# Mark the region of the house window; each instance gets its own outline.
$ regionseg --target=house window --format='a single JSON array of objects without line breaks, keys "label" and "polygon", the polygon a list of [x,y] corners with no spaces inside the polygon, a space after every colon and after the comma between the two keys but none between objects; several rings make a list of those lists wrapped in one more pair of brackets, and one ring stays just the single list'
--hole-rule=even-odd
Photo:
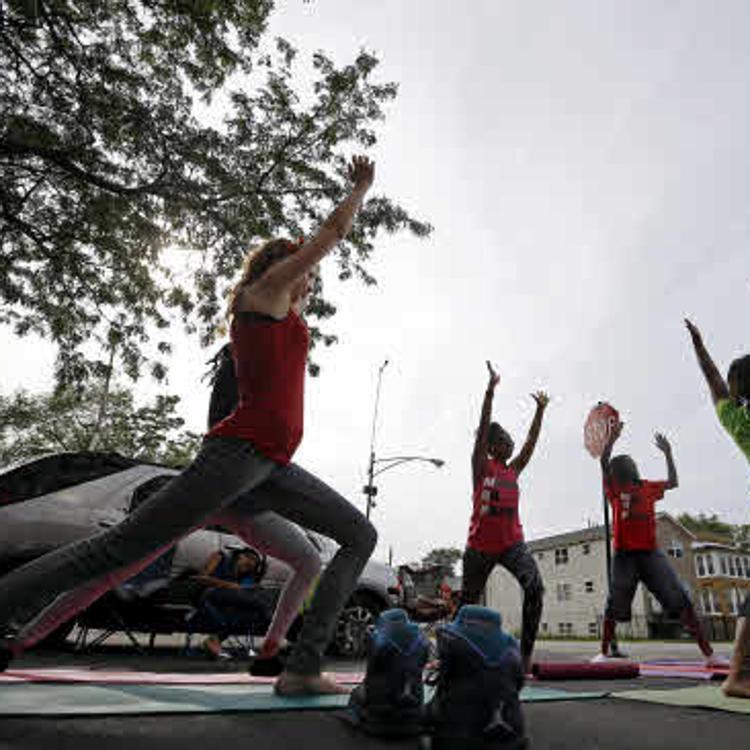
[{"label": "house window", "polygon": [[570,601],[572,598],[572,588],[571,584],[567,583],[558,583],[556,589],[558,602],[566,601]]},{"label": "house window", "polygon": [[598,627],[596,622],[590,622],[588,625],[588,632],[589,636],[597,636],[598,634]]},{"label": "house window", "polygon": [[558,631],[560,635],[567,636],[571,636],[573,633],[573,628],[572,623],[566,622],[559,622],[558,625]]},{"label": "house window", "polygon": [[735,564],[735,560],[731,555],[728,559],[729,569],[729,574],[732,578],[736,576]]},{"label": "house window", "polygon": [[582,546],[582,554],[585,555],[589,555],[590,553],[590,544],[585,542]]},{"label": "house window", "polygon": [[684,554],[684,548],[682,543],[678,540],[671,540],[669,546],[667,550],[668,555],[676,559],[682,558]]},{"label": "house window", "polygon": [[720,569],[721,575],[725,576],[728,574],[727,561],[725,556],[721,555],[719,557]]},{"label": "house window", "polygon": [[717,612],[716,602],[713,590],[709,589],[703,589],[701,595],[701,600],[704,613],[709,614],[713,614]]},{"label": "house window", "polygon": [[745,557],[743,560],[744,573],[744,577],[746,578],[750,578],[750,558]]},{"label": "house window", "polygon": [[585,581],[584,588],[585,586],[585,592],[588,593],[593,593],[594,591],[594,582],[590,580],[589,581]]},{"label": "house window", "polygon": [[568,548],[559,548],[555,550],[555,565],[568,564]]},{"label": "house window", "polygon": [[742,561],[740,557],[736,557],[735,559],[736,575],[738,577],[742,577],[743,575],[742,565]]},{"label": "house window", "polygon": [[706,556],[706,566],[708,575],[713,576],[715,572],[714,562],[713,555],[709,552]]},{"label": "house window", "polygon": [[695,559],[696,563],[697,576],[702,577],[706,574],[704,563],[704,557],[701,555],[696,555]]},{"label": "house window", "polygon": [[739,612],[741,601],[739,592],[736,588],[732,588],[731,592],[730,601],[730,607],[732,615],[737,615]]},{"label": "house window", "polygon": [[548,623],[544,622],[541,625],[541,629],[543,633],[547,633],[548,631]]},{"label": "house window", "polygon": [[537,555],[538,560],[542,561],[544,557],[544,553],[542,552],[538,552]]}]

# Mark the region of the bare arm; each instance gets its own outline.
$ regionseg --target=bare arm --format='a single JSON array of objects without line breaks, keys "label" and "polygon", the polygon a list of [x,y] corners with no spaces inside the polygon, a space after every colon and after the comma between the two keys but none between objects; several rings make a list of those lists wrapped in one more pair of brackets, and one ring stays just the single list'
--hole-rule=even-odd
[{"label": "bare arm", "polygon": [[549,396],[545,393],[540,391],[532,395],[536,403],[536,411],[525,442],[517,457],[511,461],[510,465],[518,475],[523,471],[530,460],[535,449],[541,429],[544,413],[549,402]]},{"label": "bare arm", "polygon": [[317,233],[296,252],[272,266],[257,284],[278,294],[287,290],[307,272],[315,266],[341,240],[345,238],[351,229],[355,215],[374,179],[374,163],[364,157],[355,156],[349,168],[349,175],[354,184],[350,193],[334,210],[323,223]]},{"label": "bare arm", "polygon": [[712,359],[703,342],[701,333],[695,325],[689,320],[685,318],[685,323],[690,334],[699,364],[710,390],[713,402],[717,403],[722,400],[729,398],[729,392],[727,384]]},{"label": "bare arm", "polygon": [[479,426],[477,430],[476,438],[472,456],[472,475],[474,486],[481,480],[486,460],[488,448],[488,437],[494,391],[500,379],[488,360],[487,365],[489,373],[489,381],[485,392]]},{"label": "bare arm", "polygon": [[664,454],[667,466],[668,476],[666,483],[666,489],[673,489],[678,487],[678,477],[672,451],[671,445],[666,437],[660,433],[655,434],[655,443],[658,449]]},{"label": "bare arm", "polygon": [[199,583],[207,587],[215,588],[236,589],[241,588],[237,583],[217,578],[212,575],[219,564],[220,558],[220,553],[214,553],[209,557],[203,570],[199,574],[195,576],[195,580]]}]

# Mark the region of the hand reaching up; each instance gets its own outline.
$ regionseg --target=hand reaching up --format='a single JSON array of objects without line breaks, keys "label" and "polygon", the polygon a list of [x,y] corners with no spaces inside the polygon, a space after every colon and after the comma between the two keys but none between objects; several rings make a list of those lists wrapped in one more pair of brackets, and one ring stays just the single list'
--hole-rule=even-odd
[{"label": "hand reaching up", "polygon": [[661,433],[655,433],[655,444],[658,449],[665,454],[671,453],[672,448],[670,443],[668,439]]},{"label": "hand reaching up", "polygon": [[356,187],[361,187],[367,190],[372,184],[374,180],[375,163],[364,156],[354,156],[348,168],[348,175]]},{"label": "hand reaching up", "polygon": [[493,368],[489,360],[486,362],[489,373],[489,382],[488,387],[493,389],[497,386],[500,381],[500,377]]},{"label": "hand reaching up", "polygon": [[539,392],[532,393],[531,396],[536,403],[538,408],[542,410],[546,409],[549,403],[549,396],[546,392],[542,391],[537,391]]}]

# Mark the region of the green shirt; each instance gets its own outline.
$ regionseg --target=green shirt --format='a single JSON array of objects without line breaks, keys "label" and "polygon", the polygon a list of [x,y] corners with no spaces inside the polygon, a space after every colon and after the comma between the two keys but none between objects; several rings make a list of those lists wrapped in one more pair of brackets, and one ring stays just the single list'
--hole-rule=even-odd
[{"label": "green shirt", "polygon": [[724,427],[743,452],[750,462],[750,408],[742,405],[733,400],[725,399],[718,402],[716,407],[719,420]]}]

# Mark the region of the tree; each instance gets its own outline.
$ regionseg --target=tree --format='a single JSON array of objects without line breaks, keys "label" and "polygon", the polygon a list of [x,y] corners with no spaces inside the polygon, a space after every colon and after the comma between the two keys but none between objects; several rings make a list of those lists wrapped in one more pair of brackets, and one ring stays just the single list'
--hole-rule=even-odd
[{"label": "tree", "polygon": [[[18,335],[35,332],[58,344],[57,379],[62,388],[104,375],[108,364],[90,354],[92,341],[100,352],[114,351],[126,374],[135,380],[148,362],[153,376],[163,378],[170,347],[168,329],[177,314],[208,345],[223,314],[222,299],[248,248],[260,238],[278,235],[297,237],[320,222],[345,191],[345,158],[354,149],[367,150],[377,143],[374,125],[384,118],[384,105],[396,98],[397,85],[372,81],[378,58],[362,50],[351,63],[339,67],[321,51],[312,57],[313,79],[311,91],[297,91],[293,84],[297,67],[295,47],[279,37],[273,44],[263,39],[273,0],[107,0],[12,0],[6,4],[0,46],[0,322],[11,324]],[[425,237],[431,228],[383,195],[368,199],[349,238],[336,250],[340,277],[376,283],[365,267],[380,233],[404,230]],[[185,282],[163,261],[165,248],[198,251],[198,266]],[[318,287],[309,313],[321,320],[336,312]],[[336,336],[315,326],[312,340],[332,344]]]},{"label": "tree", "polygon": [[437,548],[430,551],[422,558],[421,565],[424,568],[435,566],[440,566],[445,568],[451,576],[455,574],[455,564],[461,559],[463,554],[459,548]]},{"label": "tree", "polygon": [[100,409],[103,385],[87,389],[83,395],[68,390],[42,394],[32,394],[21,391],[9,396],[0,396],[0,466],[46,453],[90,450],[94,436],[97,450],[118,452],[126,456],[178,467],[189,463],[197,451],[202,436],[181,429],[185,421],[177,415],[179,396],[158,396],[149,404],[136,407],[131,391],[121,387],[112,388],[107,397],[107,405],[103,415]]},{"label": "tree", "polygon": [[694,533],[705,533],[730,538],[733,536],[734,527],[730,524],[721,521],[716,514],[706,515],[705,513],[701,513],[696,516],[687,513],[683,513],[678,516],[678,521],[689,530]]}]

